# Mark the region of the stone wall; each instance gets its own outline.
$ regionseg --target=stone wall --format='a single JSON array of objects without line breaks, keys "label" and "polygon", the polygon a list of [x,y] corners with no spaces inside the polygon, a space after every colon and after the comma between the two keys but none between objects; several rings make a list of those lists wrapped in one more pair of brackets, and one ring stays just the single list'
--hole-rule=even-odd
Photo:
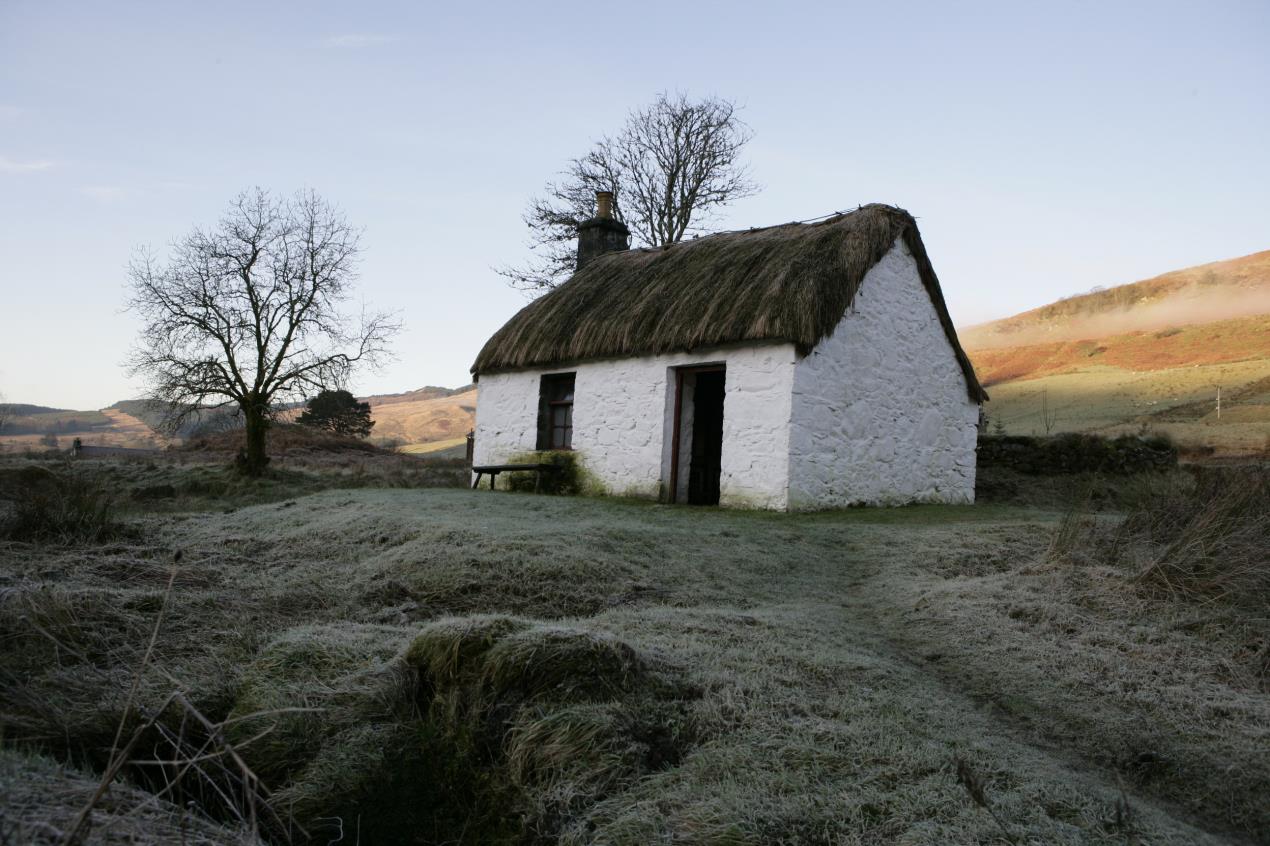
[{"label": "stone wall", "polygon": [[867,504],[900,504],[914,502],[973,502],[978,405],[969,399],[965,378],[908,249],[899,241],[865,277],[853,307],[834,331],[797,365],[794,380],[790,469],[790,501],[793,508],[823,508]]},{"label": "stone wall", "polygon": [[663,485],[669,483],[674,399],[674,367],[721,363],[726,367],[720,504],[781,509],[787,507],[790,403],[796,355],[792,344],[770,344],[696,352],[582,363],[573,367],[481,375],[477,410],[474,464],[505,463],[536,448],[539,382],[544,373],[575,372],[573,446],[586,479],[601,492],[652,499],[663,495]]},{"label": "stone wall", "polygon": [[1056,475],[1089,472],[1127,474],[1169,469],[1177,466],[1177,449],[1169,440],[1156,437],[1143,438],[1127,435],[1112,439],[1086,434],[1067,433],[1046,437],[995,435],[979,435],[978,464],[981,469],[1004,468],[1032,475]]}]

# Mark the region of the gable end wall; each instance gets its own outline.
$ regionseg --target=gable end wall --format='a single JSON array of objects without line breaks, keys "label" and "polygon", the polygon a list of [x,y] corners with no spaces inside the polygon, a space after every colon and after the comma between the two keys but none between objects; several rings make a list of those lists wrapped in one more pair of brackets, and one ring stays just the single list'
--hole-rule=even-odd
[{"label": "gable end wall", "polygon": [[865,504],[900,504],[916,502],[970,503],[974,497],[978,405],[968,398],[966,380],[907,247],[899,239],[883,259],[866,274],[852,307],[831,335],[822,340],[795,368],[791,415],[790,504],[791,509],[829,508]]}]

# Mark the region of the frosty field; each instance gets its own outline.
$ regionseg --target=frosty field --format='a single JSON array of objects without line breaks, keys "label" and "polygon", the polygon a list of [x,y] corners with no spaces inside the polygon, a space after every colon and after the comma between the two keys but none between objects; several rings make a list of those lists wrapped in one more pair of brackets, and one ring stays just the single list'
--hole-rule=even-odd
[{"label": "frosty field", "polygon": [[[1266,618],[1238,602],[1196,600],[1148,589],[1135,570],[1061,552],[1076,527],[1093,534],[1119,522],[1118,511],[1065,520],[1062,492],[1034,498],[1038,508],[1005,503],[784,515],[454,489],[328,489],[297,496],[275,481],[252,507],[236,507],[203,481],[199,496],[178,497],[160,512],[131,500],[121,531],[95,542],[0,542],[0,824],[12,842],[57,842],[99,782],[125,709],[125,737],[143,727],[109,801],[98,806],[88,842],[179,829],[203,844],[271,842],[456,843],[1270,843]],[[117,492],[163,473],[178,494],[188,469],[119,465],[73,470],[87,479],[103,473]],[[129,690],[158,620],[158,636],[129,711]],[[222,742],[261,780],[249,803],[247,783]],[[959,765],[989,803],[981,808],[958,778]],[[200,730],[193,711],[218,727]]]}]

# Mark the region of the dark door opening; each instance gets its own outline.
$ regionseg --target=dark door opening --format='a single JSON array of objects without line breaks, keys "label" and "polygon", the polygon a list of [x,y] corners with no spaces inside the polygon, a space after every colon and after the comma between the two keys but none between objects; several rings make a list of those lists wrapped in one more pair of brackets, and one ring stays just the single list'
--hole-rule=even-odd
[{"label": "dark door opening", "polygon": [[696,372],[693,390],[691,416],[692,421],[687,499],[689,504],[716,505],[720,498],[720,486],[725,380],[725,373],[721,370]]},{"label": "dark door opening", "polygon": [[671,442],[669,502],[676,503],[715,505],[720,499],[723,420],[725,395],[725,364],[712,364],[673,369],[675,388],[673,414],[674,425]]}]

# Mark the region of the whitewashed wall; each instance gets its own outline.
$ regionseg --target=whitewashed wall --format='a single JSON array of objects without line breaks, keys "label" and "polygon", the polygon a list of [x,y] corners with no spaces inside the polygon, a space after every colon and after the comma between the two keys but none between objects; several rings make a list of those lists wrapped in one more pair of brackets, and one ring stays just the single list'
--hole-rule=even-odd
[{"label": "whitewashed wall", "polygon": [[969,399],[964,376],[907,247],[899,240],[866,276],[853,306],[832,334],[796,365],[793,390],[790,469],[790,507],[795,509],[918,502],[973,502],[974,492],[978,405]]},{"label": "whitewashed wall", "polygon": [[792,344],[771,344],[692,353],[589,362],[572,367],[480,375],[476,424],[474,464],[505,463],[518,454],[535,450],[539,385],[543,373],[576,372],[572,444],[590,478],[610,494],[655,498],[668,483],[673,419],[673,367],[721,362],[727,365],[720,489],[722,505],[784,509],[787,505],[789,461],[789,426],[796,355]]}]

